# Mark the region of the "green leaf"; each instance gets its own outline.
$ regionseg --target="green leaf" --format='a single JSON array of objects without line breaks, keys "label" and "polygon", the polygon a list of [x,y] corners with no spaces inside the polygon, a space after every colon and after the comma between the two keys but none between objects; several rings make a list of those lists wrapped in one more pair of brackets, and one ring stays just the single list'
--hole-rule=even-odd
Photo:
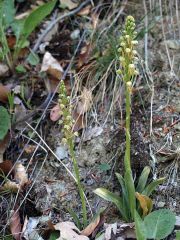
[{"label": "green leaf", "polygon": [[5,29],[10,26],[11,23],[13,22],[15,14],[14,0],[0,0],[0,22],[5,28]]},{"label": "green leaf", "polygon": [[123,196],[126,196],[126,200],[127,199],[127,195],[125,183],[124,179],[121,174],[117,173],[115,173],[118,180],[121,186],[121,188]]},{"label": "green leaf", "polygon": [[111,169],[110,165],[106,163],[103,163],[99,165],[99,169],[102,171],[107,171]]},{"label": "green leaf", "polygon": [[127,171],[126,170],[124,179],[126,186],[126,187],[128,194],[128,201],[131,214],[131,218],[133,221],[134,217],[134,211],[136,208],[136,204],[135,189],[134,183],[131,171]]},{"label": "green leaf", "polygon": [[146,239],[145,234],[145,230],[144,223],[140,217],[136,210],[135,211],[134,215],[135,221],[135,228],[136,236],[137,240],[144,240]]},{"label": "green leaf", "polygon": [[176,240],[180,240],[180,231],[177,231],[176,234]]},{"label": "green leaf", "polygon": [[73,219],[74,222],[78,228],[79,229],[83,228],[82,227],[82,225],[77,214],[70,208],[66,208],[69,213]]},{"label": "green leaf", "polygon": [[31,52],[27,58],[28,63],[29,63],[33,66],[37,65],[38,64],[40,60],[38,55],[33,52]]},{"label": "green leaf", "polygon": [[49,240],[57,240],[60,236],[60,232],[58,231],[53,231],[50,236]]},{"label": "green leaf", "polygon": [[7,133],[10,126],[10,116],[8,112],[5,107],[0,106],[0,140],[4,139],[4,138]]},{"label": "green leaf", "polygon": [[142,193],[147,183],[148,178],[150,171],[150,167],[146,166],[143,170],[139,178],[138,184],[136,188],[136,191],[140,193]]},{"label": "green leaf", "polygon": [[164,182],[165,178],[160,178],[156,180],[155,180],[148,185],[144,190],[142,193],[143,194],[147,196],[151,196],[149,195],[154,191],[156,187]]},{"label": "green leaf", "polygon": [[176,219],[175,216],[175,214],[168,209],[162,209],[153,212],[146,216],[144,220],[145,232],[146,238],[151,239],[163,239],[166,237],[173,231]]},{"label": "green leaf", "polygon": [[26,73],[27,72],[23,65],[19,65],[15,68],[18,73]]},{"label": "green leaf", "polygon": [[23,41],[27,39],[28,37],[33,31],[40,23],[44,18],[50,14],[53,9],[55,5],[57,0],[52,0],[54,1],[49,1],[49,2],[39,7],[31,13],[30,14],[25,20],[23,29],[21,33],[23,36]]},{"label": "green leaf", "polygon": [[24,27],[25,19],[21,19],[17,20],[15,19],[11,25],[11,26],[16,37],[16,42],[18,43],[21,33],[22,32]]},{"label": "green leaf", "polygon": [[121,214],[124,219],[127,220],[126,213],[124,212],[124,208],[122,198],[115,194],[111,192],[104,188],[98,188],[93,192],[96,194],[107,201],[114,203],[117,207]]},{"label": "green leaf", "polygon": [[130,211],[128,199],[128,195],[124,179],[119,173],[116,173],[116,176],[121,186],[122,195],[123,203],[125,210],[127,218],[130,218]]}]

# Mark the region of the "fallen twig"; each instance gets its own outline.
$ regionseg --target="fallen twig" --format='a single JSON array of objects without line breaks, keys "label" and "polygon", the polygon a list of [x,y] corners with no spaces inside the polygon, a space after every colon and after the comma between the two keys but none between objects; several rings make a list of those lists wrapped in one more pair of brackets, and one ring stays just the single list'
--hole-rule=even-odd
[{"label": "fallen twig", "polygon": [[44,38],[48,33],[54,26],[55,25],[60,21],[77,13],[85,6],[89,3],[91,2],[91,0],[87,0],[83,2],[78,6],[78,7],[71,11],[59,17],[51,22],[49,26],[45,29],[39,37],[36,43],[33,48],[33,52],[36,52],[39,47],[39,46]]}]

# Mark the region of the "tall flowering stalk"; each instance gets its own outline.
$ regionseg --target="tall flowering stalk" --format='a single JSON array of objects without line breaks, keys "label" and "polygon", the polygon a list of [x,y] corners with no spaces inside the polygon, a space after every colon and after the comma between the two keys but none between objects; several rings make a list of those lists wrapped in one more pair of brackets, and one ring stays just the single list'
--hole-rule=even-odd
[{"label": "tall flowering stalk", "polygon": [[86,227],[87,223],[87,214],[86,203],[83,188],[81,184],[80,177],[80,175],[78,165],[75,157],[74,146],[74,140],[76,135],[77,137],[77,132],[73,132],[73,126],[74,122],[72,118],[72,108],[70,102],[70,98],[67,94],[66,88],[63,80],[61,80],[59,90],[59,105],[61,110],[60,114],[62,115],[61,121],[60,119],[59,124],[62,124],[63,128],[62,130],[64,135],[64,137],[62,140],[63,143],[67,145],[69,149],[69,153],[73,162],[73,165],[76,179],[79,192],[81,200],[83,217],[83,226]]},{"label": "tall flowering stalk", "polygon": [[[137,54],[135,47],[138,43],[135,39],[137,34],[135,31],[135,19],[131,16],[127,16],[123,33],[120,39],[120,46],[119,50],[120,54],[119,61],[120,59],[120,69],[116,72],[121,75],[125,85],[126,97],[126,146],[124,162],[125,170],[124,178],[121,174],[117,173],[116,174],[121,187],[121,196],[118,195],[104,188],[97,188],[94,192],[101,197],[106,200],[115,204],[124,220],[128,222],[133,221],[137,212],[143,217],[148,214],[149,214],[152,209],[152,201],[149,197],[156,187],[164,181],[164,178],[160,178],[155,180],[148,183],[148,179],[150,172],[150,167],[146,166],[143,170],[136,184],[134,183],[132,174],[130,152],[131,144],[130,127],[131,105],[132,79],[133,81],[134,76],[138,74],[138,72],[136,69],[136,63],[138,59],[136,56]],[[140,205],[136,204],[136,196],[137,198]]]},{"label": "tall flowering stalk", "polygon": [[135,65],[137,61],[137,56],[136,58],[137,53],[135,49],[135,47],[138,43],[135,39],[137,34],[135,31],[135,21],[133,17],[129,15],[126,19],[125,26],[123,33],[123,34],[120,38],[120,47],[118,50],[120,54],[119,61],[120,59],[120,68],[117,72],[121,75],[125,85],[126,99],[126,146],[124,162],[125,170],[125,175],[124,177],[127,190],[128,194],[128,197],[130,205],[130,208],[132,219],[134,215],[134,209],[136,208],[136,204],[135,189],[134,183],[132,175],[130,155],[131,144],[130,127],[131,105],[131,101],[132,81],[134,77],[134,76],[138,74],[138,72]]}]

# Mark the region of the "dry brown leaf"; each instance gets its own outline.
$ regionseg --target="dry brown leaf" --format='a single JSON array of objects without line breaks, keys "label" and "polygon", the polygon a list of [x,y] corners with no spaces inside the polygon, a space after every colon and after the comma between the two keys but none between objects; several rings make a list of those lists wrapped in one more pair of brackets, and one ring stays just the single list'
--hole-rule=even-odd
[{"label": "dry brown leaf", "polygon": [[92,19],[92,25],[94,30],[97,28],[99,20],[99,14],[95,13],[92,13],[91,17]]},{"label": "dry brown leaf", "polygon": [[89,61],[92,50],[92,45],[89,43],[85,43],[87,44],[83,47],[82,48],[80,54],[79,53],[78,68],[79,68],[83,65],[88,63],[88,61]]},{"label": "dry brown leaf", "polygon": [[95,229],[98,225],[100,221],[100,215],[99,215],[93,220],[95,221],[93,221],[83,230],[81,232],[82,235],[87,236],[91,235]]},{"label": "dry brown leaf", "polygon": [[66,6],[67,6],[68,9],[71,10],[77,7],[78,5],[78,3],[77,3],[72,0],[60,0],[60,3]]},{"label": "dry brown leaf", "polygon": [[0,163],[0,173],[2,173],[2,172],[6,175],[9,173],[13,166],[12,161],[8,160],[6,160]]},{"label": "dry brown leaf", "polygon": [[60,238],[56,239],[58,240],[62,240],[64,239],[71,240],[89,240],[89,238],[85,236],[78,234],[80,232],[78,228],[77,228],[73,222],[63,222],[61,223],[57,223],[54,227],[55,229],[60,231]]},{"label": "dry brown leaf", "polygon": [[[5,86],[1,84],[0,85],[0,101],[6,103],[8,100],[8,95],[10,92],[10,90]],[[0,65],[0,77],[1,75],[1,63]]]},{"label": "dry brown leaf", "polygon": [[110,240],[111,238],[111,233],[112,235],[112,231],[115,236],[117,232],[117,223],[112,223],[114,224],[105,224],[105,229],[106,227],[105,234],[105,240]]},{"label": "dry brown leaf", "polygon": [[28,183],[28,177],[24,166],[20,163],[16,163],[14,170],[15,172],[14,178],[21,187],[22,187],[26,184]]},{"label": "dry brown leaf", "polygon": [[87,5],[87,6],[83,8],[83,9],[78,12],[78,15],[81,16],[85,16],[89,14],[91,9],[91,5]]},{"label": "dry brown leaf", "polygon": [[37,148],[36,147],[35,145],[28,145],[24,147],[24,151],[28,154],[33,153],[31,152],[35,152],[33,151]]},{"label": "dry brown leaf", "polygon": [[92,104],[92,91],[87,89],[87,88],[84,87],[82,92],[80,96],[80,100],[77,105],[77,109],[76,110],[79,115],[80,113],[80,115],[85,113],[91,108]]},{"label": "dry brown leaf", "polygon": [[152,200],[147,196],[145,195],[139,194],[141,193],[136,192],[136,197],[138,200],[143,211],[143,216],[145,216],[149,213],[151,212],[153,204]]},{"label": "dry brown leaf", "polygon": [[21,238],[21,231],[22,227],[21,225],[19,211],[16,210],[17,208],[16,209],[11,211],[10,226],[10,228],[12,235],[13,236],[15,240],[20,240]]},{"label": "dry brown leaf", "polygon": [[42,64],[41,68],[41,72],[46,72],[54,77],[58,79],[61,79],[63,71],[63,69],[57,60],[48,52],[47,51],[44,55]]},{"label": "dry brown leaf", "polygon": [[6,76],[7,75],[9,71],[9,67],[5,64],[4,63],[0,63],[0,77]]},{"label": "dry brown leaf", "polygon": [[75,122],[73,126],[73,130],[74,132],[79,131],[79,130],[84,128],[85,126],[85,119],[84,115],[81,115],[76,112],[73,113],[73,118],[75,121]]},{"label": "dry brown leaf", "polygon": [[56,121],[60,118],[61,114],[60,116],[60,109],[59,104],[57,104],[51,109],[50,114],[50,119],[55,122]]}]

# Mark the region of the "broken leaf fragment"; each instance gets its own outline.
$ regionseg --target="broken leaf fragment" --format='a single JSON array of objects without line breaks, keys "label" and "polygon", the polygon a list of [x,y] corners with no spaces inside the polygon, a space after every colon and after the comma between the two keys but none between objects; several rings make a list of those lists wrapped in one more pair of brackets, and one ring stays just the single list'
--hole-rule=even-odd
[{"label": "broken leaf fragment", "polygon": [[89,240],[89,238],[83,235],[82,236],[79,230],[75,225],[73,222],[67,222],[69,221],[65,222],[58,223],[54,226],[55,230],[59,230],[60,232],[60,237],[56,240],[62,240],[66,239],[71,240]]},{"label": "broken leaf fragment", "polygon": [[9,88],[1,84],[0,85],[0,101],[6,103],[8,100],[8,94],[10,93],[10,89],[7,89]]},{"label": "broken leaf fragment", "polygon": [[28,183],[28,176],[26,172],[25,167],[20,163],[16,163],[14,171],[15,171],[15,172],[14,178],[18,184],[22,187],[26,184]]},{"label": "broken leaf fragment", "polygon": [[66,7],[70,10],[71,10],[77,7],[78,5],[78,3],[72,0],[60,0],[60,5],[61,3],[60,7],[63,6],[61,7]]},{"label": "broken leaf fragment", "polygon": [[81,231],[81,235],[82,234],[86,236],[90,236],[98,225],[100,221],[100,214],[98,214],[96,218],[83,230]]},{"label": "broken leaf fragment", "polygon": [[10,224],[10,228],[12,235],[13,236],[15,240],[20,240],[21,238],[21,232],[22,226],[20,220],[20,216],[18,208],[16,206],[15,210],[12,210],[11,213]]},{"label": "broken leaf fragment", "polygon": [[48,52],[47,51],[44,55],[42,64],[41,68],[41,72],[46,72],[52,76],[58,79],[61,79],[63,71],[63,69],[57,60]]}]

